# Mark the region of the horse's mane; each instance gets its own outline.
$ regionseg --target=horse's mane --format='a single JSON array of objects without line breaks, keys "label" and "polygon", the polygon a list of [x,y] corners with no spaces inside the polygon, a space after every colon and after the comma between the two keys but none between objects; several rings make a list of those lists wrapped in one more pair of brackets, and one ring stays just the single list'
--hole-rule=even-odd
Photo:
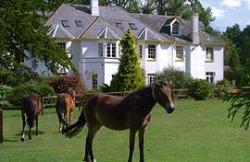
[{"label": "horse's mane", "polygon": [[[127,95],[124,100],[126,100],[124,101],[132,104],[134,104],[136,102],[137,104],[141,104],[139,103],[144,104],[150,102],[151,102],[151,100],[150,100],[152,97],[152,85],[151,85],[144,87],[138,90]],[[152,102],[154,102],[153,100],[152,101]]]}]

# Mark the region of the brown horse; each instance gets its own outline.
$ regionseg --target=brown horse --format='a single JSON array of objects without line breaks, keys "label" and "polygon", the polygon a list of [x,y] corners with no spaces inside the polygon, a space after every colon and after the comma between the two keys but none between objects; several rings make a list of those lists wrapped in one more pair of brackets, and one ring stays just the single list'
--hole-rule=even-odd
[{"label": "brown horse", "polygon": [[29,126],[29,133],[28,135],[29,139],[32,139],[32,136],[31,129],[34,125],[34,121],[36,121],[36,129],[35,134],[38,135],[38,117],[39,113],[43,111],[41,100],[41,98],[39,95],[32,93],[32,94],[23,98],[23,104],[21,108],[21,113],[23,125],[22,132],[21,142],[25,140],[25,131],[24,133],[26,122],[27,122]]},{"label": "brown horse", "polygon": [[153,84],[149,86],[143,88],[124,97],[115,96],[103,94],[98,94],[90,98],[87,102],[77,122],[62,131],[67,137],[71,137],[77,135],[81,130],[87,122],[88,130],[88,134],[86,140],[84,161],[89,162],[95,162],[92,148],[93,140],[96,134],[102,126],[115,130],[121,130],[130,129],[130,133],[129,156],[128,162],[132,162],[133,153],[134,149],[134,143],[136,134],[139,130],[140,162],[144,162],[144,136],[145,130],[148,125],[150,121],[151,116],[151,112],[155,104],[158,103],[169,113],[173,112],[175,107],[174,102],[174,95],[172,90],[168,82],[161,81]]},{"label": "brown horse", "polygon": [[56,108],[57,116],[58,114],[59,126],[59,132],[61,132],[62,128],[61,126],[63,125],[64,127],[69,125],[71,122],[71,114],[73,110],[75,107],[75,91],[71,88],[70,87],[66,93],[62,93],[57,96]]}]

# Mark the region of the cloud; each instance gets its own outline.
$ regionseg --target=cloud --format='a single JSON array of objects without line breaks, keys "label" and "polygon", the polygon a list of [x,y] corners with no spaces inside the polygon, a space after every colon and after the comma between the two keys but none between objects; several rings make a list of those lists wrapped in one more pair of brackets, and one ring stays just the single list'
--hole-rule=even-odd
[{"label": "cloud", "polygon": [[250,0],[241,0],[247,4],[247,6],[248,10],[250,10]]},{"label": "cloud", "polygon": [[242,5],[242,1],[246,1],[250,2],[249,0],[222,0],[221,3],[221,4],[226,6],[229,7],[240,7]]},{"label": "cloud", "polygon": [[216,8],[213,6],[211,6],[212,12],[214,17],[219,18],[224,17],[225,11],[221,9]]}]

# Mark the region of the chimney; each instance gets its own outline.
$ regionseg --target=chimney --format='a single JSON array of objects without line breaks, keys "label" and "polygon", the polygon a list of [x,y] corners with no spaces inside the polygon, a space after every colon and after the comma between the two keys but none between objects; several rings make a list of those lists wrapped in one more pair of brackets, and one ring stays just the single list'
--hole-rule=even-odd
[{"label": "chimney", "polygon": [[99,16],[99,9],[98,0],[91,0],[90,3],[91,15],[94,16]]},{"label": "chimney", "polygon": [[195,12],[194,12],[192,16],[192,39],[193,45],[198,45],[200,44],[199,35],[199,14]]}]

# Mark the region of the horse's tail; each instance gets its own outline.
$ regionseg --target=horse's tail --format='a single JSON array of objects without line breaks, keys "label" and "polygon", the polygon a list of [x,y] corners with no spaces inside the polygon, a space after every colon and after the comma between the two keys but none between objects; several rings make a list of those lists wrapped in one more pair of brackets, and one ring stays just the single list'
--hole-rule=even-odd
[{"label": "horse's tail", "polygon": [[58,95],[57,98],[56,107],[56,111],[58,116],[59,122],[62,122],[64,126],[67,126],[68,124],[63,117],[63,114],[66,110],[66,103],[63,96]]},{"label": "horse's tail", "polygon": [[65,134],[65,136],[70,138],[80,133],[80,132],[85,125],[86,124],[86,120],[85,116],[84,111],[82,111],[79,117],[77,122],[72,125],[69,126],[65,128],[63,128],[62,133],[63,134]]}]

